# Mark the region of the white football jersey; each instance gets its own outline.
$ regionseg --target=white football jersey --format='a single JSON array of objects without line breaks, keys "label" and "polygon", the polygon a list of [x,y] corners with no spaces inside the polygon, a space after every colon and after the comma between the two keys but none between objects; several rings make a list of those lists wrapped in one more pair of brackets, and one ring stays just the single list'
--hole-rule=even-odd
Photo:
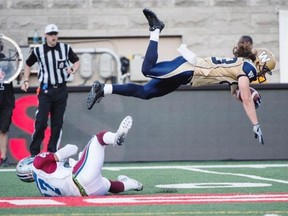
[{"label": "white football jersey", "polygon": [[[33,177],[41,194],[44,196],[81,196],[79,190],[73,181],[72,176],[72,167],[64,167],[64,162],[59,162],[53,161],[51,155],[54,157],[52,153],[47,152],[38,155],[35,157],[34,162],[32,168]],[[43,169],[41,166],[43,163]]]}]

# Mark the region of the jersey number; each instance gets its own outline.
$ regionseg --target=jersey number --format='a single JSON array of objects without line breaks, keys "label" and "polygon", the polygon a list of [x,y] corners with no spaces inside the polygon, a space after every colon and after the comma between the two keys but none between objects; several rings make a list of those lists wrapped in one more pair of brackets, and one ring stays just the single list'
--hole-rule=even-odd
[{"label": "jersey number", "polygon": [[217,64],[232,64],[236,62],[237,60],[237,58],[223,58],[211,57],[211,59],[212,63]]},{"label": "jersey number", "polygon": [[51,196],[51,194],[50,192],[49,194],[49,190],[55,193],[60,196],[61,196],[61,193],[59,189],[58,188],[54,188],[51,186],[46,182],[42,179],[38,179],[40,178],[36,179],[38,180],[39,186],[41,188],[41,192],[46,191],[48,192],[48,194],[44,193],[42,194],[45,196]]}]

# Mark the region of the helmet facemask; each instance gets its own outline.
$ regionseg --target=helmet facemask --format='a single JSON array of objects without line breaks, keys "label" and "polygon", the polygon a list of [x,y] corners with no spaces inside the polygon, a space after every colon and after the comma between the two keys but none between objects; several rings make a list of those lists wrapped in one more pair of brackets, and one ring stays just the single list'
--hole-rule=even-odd
[{"label": "helmet facemask", "polygon": [[258,72],[259,70],[257,78],[259,83],[262,83],[266,81],[267,80],[266,75],[267,74],[271,75],[270,76],[272,75],[272,71],[270,70],[266,64],[266,61],[262,67],[262,69],[260,64],[258,70]]}]

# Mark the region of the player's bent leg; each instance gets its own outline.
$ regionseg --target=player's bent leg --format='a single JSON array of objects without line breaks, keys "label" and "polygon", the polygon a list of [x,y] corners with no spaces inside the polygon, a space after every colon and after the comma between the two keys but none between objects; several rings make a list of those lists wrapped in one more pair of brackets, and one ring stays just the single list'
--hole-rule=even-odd
[{"label": "player's bent leg", "polygon": [[111,186],[111,185],[110,181],[106,178],[101,176],[98,180],[97,178],[92,184],[87,187],[88,195],[96,196],[100,196],[105,195],[108,193]]},{"label": "player's bent leg", "polygon": [[122,95],[123,96],[134,97],[142,99],[146,99],[146,96],[143,85],[136,84],[132,83],[129,83],[125,84],[115,84],[113,85],[113,89],[112,94]]},{"label": "player's bent leg", "polygon": [[109,192],[112,193],[117,194],[123,192],[124,192],[124,186],[123,182],[119,181],[115,181],[109,180],[110,181],[110,185]]},{"label": "player's bent leg", "polygon": [[189,71],[182,73],[177,75],[177,76],[167,79],[153,79],[151,80],[143,86],[144,88],[145,95],[146,99],[152,99],[150,98],[160,97],[168,94],[174,91],[180,87],[181,85],[185,85],[189,83],[193,74],[193,72]]},{"label": "player's bent leg", "polygon": [[166,61],[160,62],[156,64],[152,67],[144,62],[143,63],[142,67],[142,71],[147,77],[160,79],[164,80],[165,79],[169,79],[174,77],[184,72],[185,72],[186,66],[185,68],[185,64],[187,61],[181,56],[179,56],[174,59],[170,61]]},{"label": "player's bent leg", "polygon": [[150,40],[145,55],[142,65],[142,70],[141,68],[142,73],[144,76],[148,76],[151,75],[150,72],[155,66],[157,62],[158,58],[158,42]]},{"label": "player's bent leg", "polygon": [[[97,193],[98,189],[100,190],[98,185],[102,185],[104,180],[102,180],[101,171],[103,166],[105,154],[105,145],[101,145],[98,140],[96,136],[94,136],[89,142],[86,146],[80,159],[77,163],[73,168],[73,174],[74,178],[76,178],[79,183],[85,190],[88,195],[92,194]],[[102,192],[102,187],[101,190]]]}]

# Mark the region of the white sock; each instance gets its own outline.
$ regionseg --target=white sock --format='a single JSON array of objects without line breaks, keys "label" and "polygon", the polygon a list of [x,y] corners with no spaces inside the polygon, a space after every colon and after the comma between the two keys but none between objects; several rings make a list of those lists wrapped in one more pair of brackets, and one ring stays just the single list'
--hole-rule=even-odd
[{"label": "white sock", "polygon": [[112,145],[114,144],[116,133],[113,133],[109,131],[105,133],[103,137],[103,142],[104,140],[105,144]]},{"label": "white sock", "polygon": [[161,29],[155,29],[154,31],[150,32],[150,40],[154,41],[159,42],[160,30]]},{"label": "white sock", "polygon": [[104,89],[104,95],[111,94],[112,94],[113,88],[112,84],[105,84]]}]

